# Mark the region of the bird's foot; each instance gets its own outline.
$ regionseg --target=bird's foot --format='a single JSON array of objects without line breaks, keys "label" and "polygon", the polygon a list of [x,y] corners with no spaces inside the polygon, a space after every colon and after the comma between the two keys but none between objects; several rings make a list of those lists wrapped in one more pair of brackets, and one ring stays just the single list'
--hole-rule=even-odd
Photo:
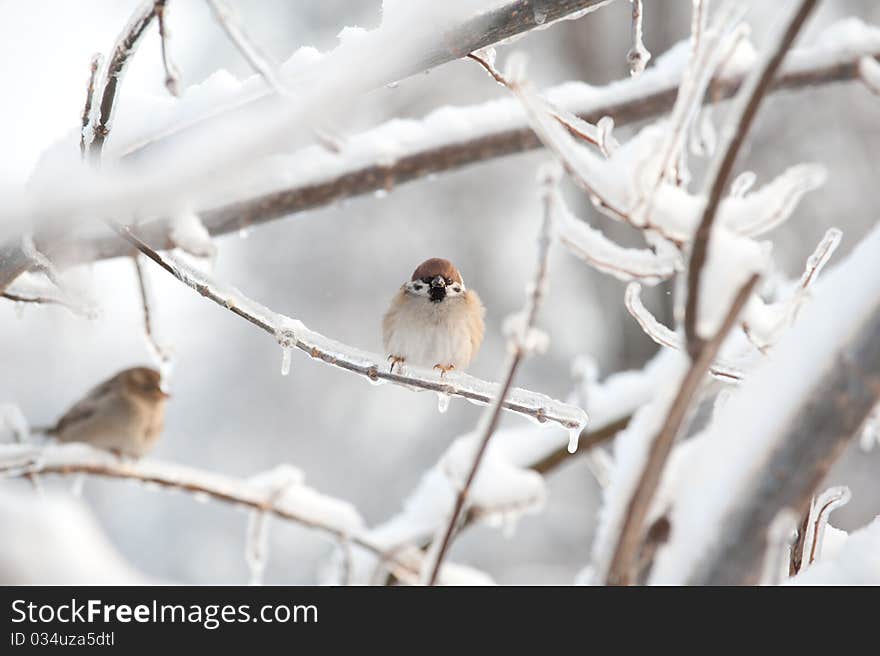
[{"label": "bird's foot", "polygon": [[455,367],[453,364],[445,365],[441,364],[437,364],[432,368],[435,370],[439,369],[441,373],[439,374],[442,379],[446,373],[455,369]]},{"label": "bird's foot", "polygon": [[405,362],[405,358],[398,356],[392,355],[387,358],[391,362],[389,370],[390,373],[393,373],[396,365],[398,369],[398,373],[402,372]]}]

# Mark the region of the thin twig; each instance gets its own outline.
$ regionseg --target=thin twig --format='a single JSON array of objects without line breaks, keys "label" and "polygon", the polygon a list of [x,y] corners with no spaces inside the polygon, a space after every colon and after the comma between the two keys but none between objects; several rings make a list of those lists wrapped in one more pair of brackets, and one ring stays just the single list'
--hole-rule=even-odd
[{"label": "thin twig", "polygon": [[688,352],[695,361],[700,355],[702,339],[697,332],[697,317],[698,313],[701,275],[706,260],[711,232],[724,189],[726,188],[738,155],[761,104],[781,63],[816,4],[818,0],[801,0],[796,9],[788,18],[781,33],[761,62],[746,79],[727,127],[721,133],[727,137],[712,162],[706,178],[705,191],[706,202],[693,241],[687,279],[687,298],[685,310],[685,330]]},{"label": "thin twig", "polygon": [[54,305],[65,307],[73,313],[79,315],[83,313],[83,310],[72,305],[63,299],[45,296],[36,296],[24,295],[6,291],[0,297],[14,302],[21,303],[35,304]]},{"label": "thin twig", "polygon": [[81,158],[85,159],[88,145],[91,141],[92,134],[87,138],[88,129],[90,125],[92,116],[92,109],[97,73],[102,61],[102,55],[96,52],[92,57],[90,65],[90,73],[86,97],[81,118],[81,127],[80,144]]},{"label": "thin twig", "polygon": [[631,0],[632,8],[632,23],[631,34],[632,44],[630,49],[627,54],[627,62],[630,68],[630,74],[635,77],[642,73],[646,67],[648,62],[651,58],[651,54],[646,48],[643,41],[643,4],[642,0]]},{"label": "thin twig", "polygon": [[633,580],[637,556],[644,533],[643,527],[669,455],[705,375],[758,281],[758,276],[754,274],[739,291],[727,313],[721,326],[711,340],[702,345],[697,357],[693,360],[669,408],[665,421],[650,446],[645,466],[630,499],[606,578],[608,585],[629,585]]},{"label": "thin twig", "polygon": [[156,338],[152,320],[151,306],[146,278],[146,274],[141,264],[138,253],[132,256],[132,260],[136,275],[143,314],[143,319],[145,336],[156,356],[164,363],[168,363],[171,359],[169,354],[161,345]]},{"label": "thin twig", "polygon": [[165,85],[169,92],[175,97],[179,97],[180,81],[179,72],[170,57],[168,45],[168,33],[166,21],[167,0],[155,0],[155,11],[158,27],[160,37],[162,61],[165,73]]},{"label": "thin twig", "polygon": [[534,279],[523,313],[523,320],[519,335],[512,338],[511,349],[502,386],[492,404],[483,415],[478,446],[471,466],[457,497],[436,554],[436,560],[431,563],[427,579],[428,585],[435,585],[444,559],[450,546],[470,491],[491,438],[498,424],[504,399],[511,387],[519,366],[528,351],[529,332],[533,330],[542,300],[546,281],[550,243],[555,180],[553,176],[549,174],[543,182],[544,188],[543,193],[544,215],[539,239],[538,262]]},{"label": "thin twig", "polygon": [[[630,283],[626,288],[624,297],[625,307],[642,329],[644,333],[659,345],[679,351],[684,352],[685,348],[682,338],[672,330],[658,321],[643,304],[640,297],[641,287],[638,283]],[[738,368],[719,359],[712,363],[708,370],[712,376],[727,381],[741,381],[744,373]]]},{"label": "thin twig", "polygon": [[[321,361],[367,378],[374,382],[383,380],[411,389],[431,391],[464,398],[483,404],[491,404],[496,396],[490,391],[492,384],[464,374],[452,374],[446,376],[392,373],[383,363],[385,359],[365,352],[351,353],[350,347],[334,342],[308,328],[300,322],[260,306],[237,291],[222,287],[207,276],[170,256],[164,257],[138,237],[130,228],[108,220],[108,225],[120,236],[180,281],[205,297],[246,320],[273,336],[284,349],[296,348]],[[555,423],[569,430],[583,427],[586,419],[585,414],[581,409],[526,390],[513,389],[503,404],[504,409],[536,419],[542,423]]]},{"label": "thin twig", "polygon": [[158,1],[148,0],[136,9],[127,26],[118,39],[106,70],[98,113],[94,130],[94,136],[88,150],[92,163],[99,163],[105,142],[110,130],[120,86],[128,63],[138,46],[147,28],[157,13]]},{"label": "thin twig", "polygon": [[235,21],[230,11],[221,0],[206,0],[215,18],[233,44],[252,69],[262,77],[273,91],[282,97],[289,94],[277,73],[276,68],[254,42]]}]

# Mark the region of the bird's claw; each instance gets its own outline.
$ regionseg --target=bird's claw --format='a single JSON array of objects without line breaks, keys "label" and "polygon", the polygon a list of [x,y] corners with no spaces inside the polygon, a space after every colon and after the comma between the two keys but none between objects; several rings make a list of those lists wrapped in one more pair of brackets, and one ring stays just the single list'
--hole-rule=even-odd
[{"label": "bird's claw", "polygon": [[398,368],[398,372],[400,372],[406,360],[402,357],[392,355],[387,358],[391,363],[389,369],[389,373],[393,373],[395,365],[399,365]]},{"label": "bird's claw", "polygon": [[449,365],[436,364],[433,368],[435,370],[439,369],[441,373],[439,374],[442,379],[446,373],[455,369],[455,366],[451,364]]}]

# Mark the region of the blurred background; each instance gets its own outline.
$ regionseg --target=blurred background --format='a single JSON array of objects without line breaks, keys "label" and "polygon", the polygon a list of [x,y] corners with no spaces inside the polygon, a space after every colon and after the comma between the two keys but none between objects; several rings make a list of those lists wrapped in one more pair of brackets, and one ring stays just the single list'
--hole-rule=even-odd
[{"label": "blurred background", "polygon": [[[243,478],[286,462],[302,469],[311,487],[354,503],[371,526],[391,516],[454,438],[476,426],[481,409],[457,400],[441,415],[435,397],[388,385],[378,387],[294,353],[291,375],[280,376],[280,352],[274,340],[148,265],[158,335],[175,353],[165,433],[153,457]],[[453,260],[487,305],[487,338],[471,373],[495,380],[505,355],[500,321],[519,307],[532,269],[540,212],[534,171],[548,156],[539,151],[491,161],[399,187],[383,198],[365,197],[261,226],[247,235],[218,238],[215,274],[262,303],[342,342],[381,352],[380,319],[392,295],[421,260],[436,256]],[[796,162],[822,162],[831,172],[824,188],[807,196],[790,221],[770,234],[779,268],[789,276],[799,276],[804,261],[829,226],[841,227],[845,237],[831,263],[838,262],[877,220],[880,100],[856,82],[770,96],[737,168],[755,170],[760,184]],[[0,177],[7,186],[25,184],[42,151],[78,128],[90,54],[108,50],[138,2],[131,0],[0,0],[0,61],[7,102],[0,103],[0,122],[4,127]],[[133,268],[128,261],[114,260],[78,268],[69,275],[102,304],[102,318],[89,322],[58,308],[17,307],[0,299],[0,402],[16,402],[33,424],[49,424],[90,387],[123,367],[150,362]],[[244,555],[246,515],[232,508],[122,482],[87,480],[83,496],[111,545],[150,579],[188,583],[246,583],[249,577]],[[624,310],[624,284],[595,272],[559,248],[553,252],[549,294],[539,323],[552,337],[548,353],[527,360],[516,384],[562,399],[572,390],[571,364],[577,354],[592,355],[604,375],[643,364],[656,350]],[[486,571],[499,583],[570,583],[589,558],[601,489],[581,458],[548,475],[549,498],[542,514],[525,516],[512,536],[484,525],[465,532],[453,547],[451,559]],[[576,78],[597,85],[628,76],[630,2],[621,0],[588,16],[533,33],[499,50],[499,61],[515,49],[529,53],[530,76],[540,88]],[[376,27],[381,19],[381,0],[227,0],[251,36],[279,63],[304,44],[329,51],[344,26]],[[440,106],[478,103],[506,94],[473,62],[459,60],[370,94],[333,130],[348,135],[393,117],[419,117]],[[222,68],[241,78],[251,73],[200,0],[172,0],[167,14],[171,52],[186,88]],[[316,583],[318,565],[334,545],[315,533],[281,521],[272,523],[266,583]],[[854,443],[832,471],[826,484],[849,484],[854,499],[833,516],[832,524],[848,530],[863,526],[880,511],[880,448],[864,454]],[[645,43],[655,58],[689,33],[691,0],[647,0],[645,10]],[[126,121],[126,90],[165,96],[157,35],[152,27],[128,71],[116,118],[120,126]],[[823,27],[850,14],[880,24],[880,5],[872,0],[837,0],[822,3],[800,43],[808,42]],[[748,18],[759,51],[780,4],[753,1]],[[608,222],[581,199],[579,213],[622,243],[638,243],[625,227]],[[658,317],[670,323],[671,288],[659,286],[644,299]],[[31,492],[24,481],[0,481],[0,496]],[[69,489],[71,480],[46,481],[52,488]],[[616,131],[620,141],[632,135],[632,127]],[[17,576],[0,570],[1,584]],[[505,416],[505,426],[524,420]]]}]

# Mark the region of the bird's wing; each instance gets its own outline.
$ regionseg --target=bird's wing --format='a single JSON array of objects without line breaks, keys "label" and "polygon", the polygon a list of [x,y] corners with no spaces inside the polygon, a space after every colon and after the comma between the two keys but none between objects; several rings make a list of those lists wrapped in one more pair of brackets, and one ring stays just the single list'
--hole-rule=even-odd
[{"label": "bird's wing", "polygon": [[82,399],[75,404],[61,417],[56,425],[49,433],[53,434],[61,433],[66,428],[72,425],[83,421],[94,415],[97,410],[111,397],[117,384],[116,378],[114,377],[102,383],[93,389]]},{"label": "bird's wing", "polygon": [[468,314],[469,330],[472,351],[470,356],[473,358],[479,349],[483,340],[484,334],[484,322],[485,308],[476,292],[472,290],[468,290],[465,295],[465,299],[471,310]]}]

